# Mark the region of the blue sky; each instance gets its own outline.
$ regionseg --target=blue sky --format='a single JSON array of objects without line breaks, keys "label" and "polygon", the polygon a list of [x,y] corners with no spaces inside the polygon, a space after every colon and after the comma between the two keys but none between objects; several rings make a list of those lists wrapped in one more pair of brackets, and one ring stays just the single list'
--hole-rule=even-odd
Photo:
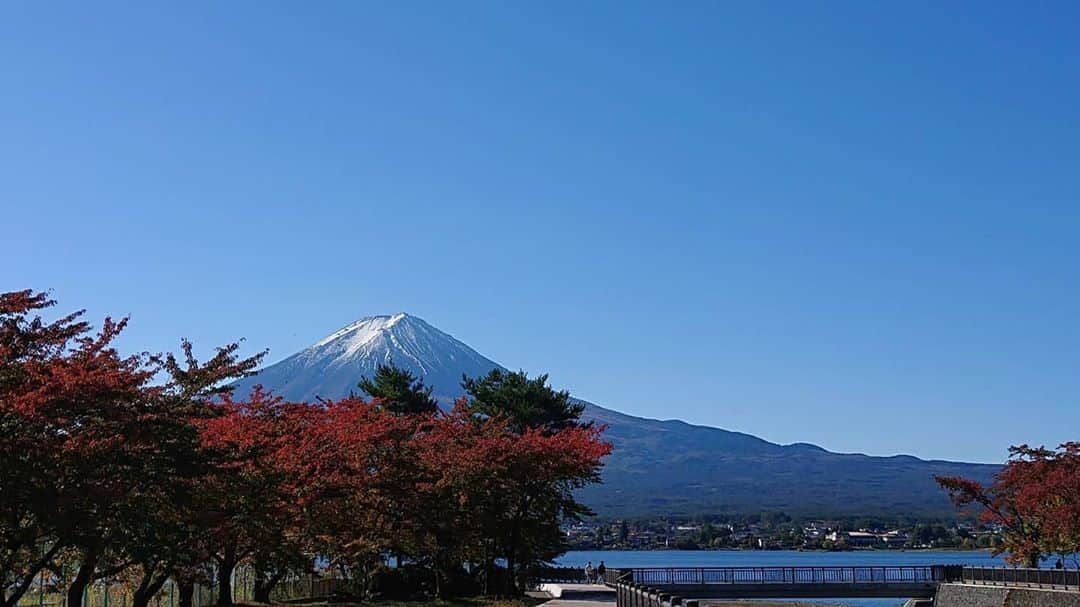
[{"label": "blue sky", "polygon": [[1074,33],[1080,13],[1074,3],[638,2],[280,3],[244,2],[9,4],[0,10],[0,289],[51,288],[64,308],[86,307],[91,315],[132,315],[125,347],[163,351],[186,335],[204,349],[244,336],[250,351],[268,346],[275,361],[364,315],[405,311],[420,316],[505,365],[542,373],[585,399],[632,414],[721,426],[781,442],[810,441],[835,450],[1000,462],[1009,443],[1055,443],[1080,437],[1080,263],[1080,41]]}]

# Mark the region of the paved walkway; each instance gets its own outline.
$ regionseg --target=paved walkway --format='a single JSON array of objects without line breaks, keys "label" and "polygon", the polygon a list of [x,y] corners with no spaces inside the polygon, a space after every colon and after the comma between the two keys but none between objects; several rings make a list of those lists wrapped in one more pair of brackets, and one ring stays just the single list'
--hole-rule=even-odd
[{"label": "paved walkway", "polygon": [[542,605],[546,607],[611,607],[615,605],[616,599],[615,591],[603,585],[593,584],[542,584],[541,589],[549,593],[553,598]]}]

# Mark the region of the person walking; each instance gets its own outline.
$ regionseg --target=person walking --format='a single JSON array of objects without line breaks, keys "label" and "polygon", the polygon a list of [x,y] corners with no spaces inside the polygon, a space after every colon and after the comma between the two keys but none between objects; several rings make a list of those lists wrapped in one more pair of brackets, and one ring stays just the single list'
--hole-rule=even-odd
[{"label": "person walking", "polygon": [[597,584],[604,584],[604,578],[606,570],[605,562],[601,560],[597,568]]},{"label": "person walking", "polygon": [[584,571],[585,577],[585,582],[590,584],[594,580],[595,572],[590,560],[585,567]]}]

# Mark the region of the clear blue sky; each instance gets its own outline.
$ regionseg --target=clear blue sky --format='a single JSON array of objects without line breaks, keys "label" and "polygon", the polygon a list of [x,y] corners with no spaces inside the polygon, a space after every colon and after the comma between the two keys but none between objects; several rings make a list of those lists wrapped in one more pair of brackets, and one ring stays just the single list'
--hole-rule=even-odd
[{"label": "clear blue sky", "polygon": [[1075,3],[805,2],[402,2],[260,2],[5,4],[0,13],[0,288],[51,288],[64,307],[133,317],[126,347],[162,351],[186,335],[204,349],[240,337],[278,360],[359,316],[406,311],[420,316],[506,366],[542,373],[584,398],[628,413],[721,426],[781,442],[810,441],[835,450],[1000,462],[1009,443],[1079,440],[1080,416],[1080,11]]}]

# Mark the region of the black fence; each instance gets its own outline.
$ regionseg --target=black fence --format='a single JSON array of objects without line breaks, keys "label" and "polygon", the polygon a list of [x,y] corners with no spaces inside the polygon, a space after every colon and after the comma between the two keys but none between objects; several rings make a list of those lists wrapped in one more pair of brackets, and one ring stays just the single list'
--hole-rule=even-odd
[{"label": "black fence", "polygon": [[528,574],[529,580],[535,584],[544,583],[586,583],[586,576],[583,568],[571,567],[541,567],[530,570]]},{"label": "black fence", "polygon": [[990,585],[1032,587],[1056,587],[1080,590],[1080,570],[1074,569],[1048,569],[973,567],[962,567],[959,573],[959,581],[967,583]]},{"label": "black fence", "polygon": [[[133,601],[131,586],[120,581],[111,580],[96,582],[87,588],[80,605],[70,606],[62,585],[51,584],[40,590],[35,586],[17,602],[17,607],[129,607]],[[350,589],[348,580],[331,577],[329,570],[322,575],[310,574],[289,576],[279,582],[271,594],[271,600],[276,603],[316,600],[324,600],[346,592]],[[254,602],[254,590],[255,572],[246,564],[237,567],[233,575],[232,598],[235,603],[249,604]],[[175,583],[170,579],[150,601],[150,607],[176,607],[179,603],[179,592]],[[192,602],[194,607],[210,607],[217,604],[217,584],[195,584]]]},{"label": "black fence", "polygon": [[1080,591],[1080,569],[1048,569],[993,567],[972,567],[956,565],[931,565],[927,566],[853,566],[821,567],[727,567],[705,568],[612,568],[607,570],[604,580],[606,584],[629,583],[664,586],[679,585],[751,584],[810,584],[905,583],[932,583],[951,582],[1006,586],[1060,588]]},{"label": "black fence", "polygon": [[949,567],[941,566],[837,566],[833,567],[728,567],[706,568],[641,568],[609,570],[605,578],[606,583],[629,582],[650,585],[662,585],[767,584],[794,584],[913,583],[929,583],[946,581],[951,572]]}]

